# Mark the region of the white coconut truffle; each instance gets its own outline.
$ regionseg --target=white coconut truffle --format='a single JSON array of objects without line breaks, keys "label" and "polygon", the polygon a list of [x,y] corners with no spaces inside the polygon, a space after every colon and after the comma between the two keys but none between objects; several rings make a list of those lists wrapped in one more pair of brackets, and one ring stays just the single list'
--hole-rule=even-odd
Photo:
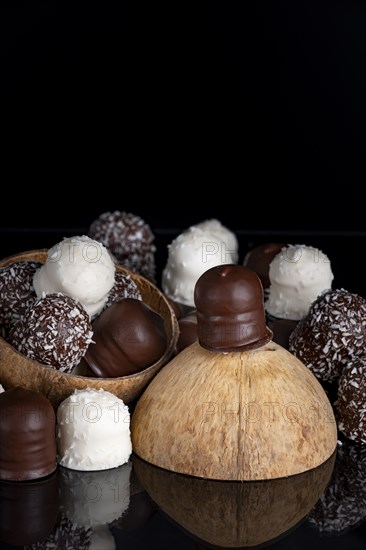
[{"label": "white coconut truffle", "polygon": [[[226,250],[231,252],[234,257],[238,255],[238,240],[234,232],[229,229],[221,223],[218,219],[212,218],[203,221],[193,226],[191,226],[202,230],[203,231],[212,233],[216,235],[222,243],[226,246]],[[237,258],[235,262],[237,262]]]},{"label": "white coconut truffle", "polygon": [[79,301],[90,316],[96,316],[101,312],[107,300],[109,292],[113,287],[115,279],[115,265],[110,254],[104,245],[86,236],[78,236],[65,239],[51,248],[48,252],[46,263],[37,270],[33,279],[33,284],[38,297],[52,293],[61,292]]},{"label": "white coconut truffle", "polygon": [[238,260],[238,245],[235,235],[217,220],[207,220],[186,230],[173,240],[168,249],[168,259],[162,275],[162,284],[163,292],[174,301],[194,308],[194,288],[197,280],[207,270],[215,266],[225,264],[235,264]]},{"label": "white coconut truffle", "polygon": [[283,248],[274,258],[270,264],[269,271],[270,284],[268,298],[265,304],[266,311],[271,315],[278,318],[294,320],[301,320],[306,316],[312,303],[323,291],[331,289],[333,279],[333,275],[329,258],[320,250],[311,246],[299,245],[290,245]]},{"label": "white coconut truffle", "polygon": [[61,465],[70,469],[86,471],[103,470],[120,466],[128,461],[132,451],[130,431],[130,414],[128,408],[123,401],[113,394],[102,389],[96,390],[88,388],[76,391],[61,403],[57,411],[57,430],[58,460]]}]

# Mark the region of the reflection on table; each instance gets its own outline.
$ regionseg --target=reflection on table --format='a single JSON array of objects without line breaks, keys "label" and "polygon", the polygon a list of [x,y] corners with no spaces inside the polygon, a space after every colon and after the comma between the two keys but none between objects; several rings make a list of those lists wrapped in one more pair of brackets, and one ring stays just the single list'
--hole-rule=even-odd
[{"label": "reflection on table", "polygon": [[142,485],[159,508],[169,517],[200,541],[219,547],[237,547],[254,546],[276,539],[297,525],[313,507],[325,489],[331,477],[335,459],[334,455],[319,467],[298,475],[267,481],[245,482],[228,482],[207,480],[175,473],[153,466],[135,456],[133,462],[136,474]]},{"label": "reflection on table", "polygon": [[181,547],[189,550],[277,545],[276,541],[290,540],[294,532],[310,524],[309,531],[319,538],[344,534],[359,525],[366,517],[366,447],[345,441],[338,447],[337,454],[320,467],[300,475],[263,482],[227,482],[200,479],[173,473],[153,466],[133,455],[131,461],[119,468],[95,472],[80,472],[59,467],[55,474],[44,480],[24,483],[0,482],[0,544],[18,545],[29,550],[106,550],[153,547],[170,548],[173,540],[181,541]]},{"label": "reflection on table", "polygon": [[0,542],[19,546],[32,544],[46,537],[50,533],[53,528],[58,516],[59,507],[58,498],[59,476],[57,471],[49,477],[38,481],[30,482],[10,482],[0,481]]},{"label": "reflection on table", "polygon": [[309,520],[314,527],[318,529],[321,534],[328,535],[341,535],[356,527],[360,523],[366,519],[366,446],[345,440],[338,449],[335,465],[331,481],[314,508],[309,515]]}]

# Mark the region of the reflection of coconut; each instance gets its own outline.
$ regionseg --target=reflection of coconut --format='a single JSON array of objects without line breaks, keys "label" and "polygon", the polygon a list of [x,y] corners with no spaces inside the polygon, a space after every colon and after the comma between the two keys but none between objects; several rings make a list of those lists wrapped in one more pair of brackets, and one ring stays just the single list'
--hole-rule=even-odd
[{"label": "reflection of coconut", "polygon": [[0,481],[0,542],[15,545],[29,545],[47,536],[51,531],[56,523],[58,512],[58,493],[59,479],[56,473],[40,481],[22,482],[6,482]]},{"label": "reflection of coconut", "polygon": [[309,516],[310,522],[323,534],[341,535],[353,528],[366,519],[366,445],[362,445],[347,441],[346,440],[338,450],[335,466],[330,484]]},{"label": "reflection of coconut", "polygon": [[107,470],[86,472],[67,469],[60,467],[61,475],[61,508],[66,517],[70,519],[75,525],[86,527],[109,523],[121,517],[128,509],[130,498],[130,474],[132,466],[129,462],[119,467]]},{"label": "reflection of coconut", "polygon": [[330,479],[334,464],[335,454],[320,467],[298,475],[269,481],[251,482],[230,482],[206,480],[174,473],[151,465],[135,456],[133,457],[134,468],[143,486],[161,510],[190,533],[209,544],[226,547],[254,546],[276,538],[296,525],[312,508],[319,498]]}]

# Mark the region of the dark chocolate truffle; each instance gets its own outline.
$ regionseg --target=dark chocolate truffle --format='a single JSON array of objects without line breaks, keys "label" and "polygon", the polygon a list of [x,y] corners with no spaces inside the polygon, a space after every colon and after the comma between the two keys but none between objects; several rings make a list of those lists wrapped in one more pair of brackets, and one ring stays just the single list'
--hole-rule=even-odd
[{"label": "dark chocolate truffle", "polygon": [[178,320],[179,330],[179,335],[176,347],[176,352],[178,353],[195,342],[198,338],[197,323],[197,317],[195,311],[187,315]]},{"label": "dark chocolate truffle", "polygon": [[0,394],[0,480],[20,481],[37,479],[51,474],[56,468],[55,414],[52,405],[46,397],[37,392],[17,387]]},{"label": "dark chocolate truffle", "polygon": [[20,321],[14,326],[9,335],[9,342],[21,353],[30,358],[65,372],[69,372],[78,364],[85,353],[93,336],[89,316],[80,303],[61,293],[55,293],[39,298]]},{"label": "dark chocolate truffle", "polygon": [[115,275],[115,282],[112,288],[109,292],[105,308],[109,307],[112,303],[117,302],[125,298],[131,298],[139,300],[142,300],[141,294],[136,284],[130,275],[123,274],[122,272],[116,270]]},{"label": "dark chocolate truffle", "polygon": [[270,285],[269,272],[269,266],[275,256],[281,251],[285,244],[279,243],[267,243],[255,247],[248,251],[243,261],[243,265],[254,271],[260,279],[264,289],[268,289]]},{"label": "dark chocolate truffle", "polygon": [[299,358],[314,374],[317,378],[323,381],[333,381],[339,378],[344,368],[350,360],[365,354],[366,340],[366,299],[342,289],[325,292],[316,299],[311,306],[308,314],[297,326],[290,337],[289,346],[289,351]]},{"label": "dark chocolate truffle", "polygon": [[357,526],[361,521],[366,519],[366,447],[361,445],[346,441],[338,448],[335,465],[330,483],[318,502],[309,515],[309,522],[323,534],[334,535],[341,535]]},{"label": "dark chocolate truffle", "polygon": [[24,315],[27,310],[35,301],[37,297],[33,285],[33,276],[41,264],[37,262],[27,261],[23,261],[14,263],[8,266],[0,268],[0,324],[8,330]]},{"label": "dark chocolate truffle", "polygon": [[263,289],[259,277],[251,270],[243,266],[228,264],[213,267],[201,275],[195,286],[194,298],[197,311],[198,333],[199,344],[210,351],[241,351],[259,348],[272,339],[272,332],[266,327],[265,320]]},{"label": "dark chocolate truffle", "polygon": [[145,303],[138,300],[127,298],[113,304],[100,315],[93,323],[94,343],[89,346],[85,359],[97,376],[106,377],[119,377],[134,374],[154,364],[164,353],[167,346],[167,335],[165,331],[163,318]]},{"label": "dark chocolate truffle", "polygon": [[366,443],[366,356],[355,358],[346,365],[339,380],[338,391],[338,398],[336,405],[338,412],[338,428],[349,439],[363,443]]},{"label": "dark chocolate truffle", "polygon": [[91,238],[100,242],[107,247],[121,264],[155,282],[155,258],[154,256],[156,248],[153,243],[155,238],[148,224],[140,217],[131,213],[115,211],[102,213],[90,226],[88,234]]},{"label": "dark chocolate truffle", "polygon": [[58,512],[58,476],[56,472],[43,480],[26,483],[0,482],[0,541],[9,544],[22,546],[36,543],[49,535],[53,528],[57,520]]}]

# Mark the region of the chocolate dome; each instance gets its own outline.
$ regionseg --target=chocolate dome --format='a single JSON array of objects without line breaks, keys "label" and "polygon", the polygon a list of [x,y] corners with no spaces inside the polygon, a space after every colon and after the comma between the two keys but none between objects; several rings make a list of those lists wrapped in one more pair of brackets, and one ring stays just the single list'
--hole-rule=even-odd
[{"label": "chocolate dome", "polygon": [[46,476],[52,473],[56,468],[55,414],[51,404],[47,398],[41,394],[34,391],[17,387],[0,394],[0,479],[12,481],[32,480]]},{"label": "chocolate dome", "polygon": [[257,246],[248,251],[244,259],[243,264],[246,267],[253,270],[259,277],[264,289],[270,288],[269,270],[270,264],[274,258],[286,245],[282,243],[275,243],[268,243]]},{"label": "chocolate dome", "polygon": [[141,300],[126,298],[114,303],[103,312],[93,323],[94,343],[90,345],[85,356],[86,361],[97,376],[106,377],[119,377],[134,374],[152,365],[162,357],[168,345],[168,341],[162,316]]},{"label": "chocolate dome", "polygon": [[212,351],[241,351],[253,349],[260,347],[272,339],[272,333],[266,325],[265,320],[263,289],[260,279],[252,270],[243,266],[228,264],[214,267],[203,273],[196,283],[194,297],[197,311],[198,337],[201,346]]},{"label": "chocolate dome", "polygon": [[178,353],[190,345],[197,340],[197,321],[196,312],[194,311],[189,314],[183,317],[178,321],[179,329],[179,335],[176,348],[176,352]]}]

